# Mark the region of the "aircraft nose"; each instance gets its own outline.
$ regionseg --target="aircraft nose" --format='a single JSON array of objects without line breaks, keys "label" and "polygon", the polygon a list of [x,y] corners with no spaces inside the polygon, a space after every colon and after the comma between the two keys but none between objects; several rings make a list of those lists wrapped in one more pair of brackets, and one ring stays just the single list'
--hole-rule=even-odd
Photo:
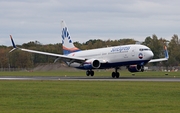
[{"label": "aircraft nose", "polygon": [[151,60],[154,56],[153,52],[151,51],[150,50],[149,55],[149,56]]}]

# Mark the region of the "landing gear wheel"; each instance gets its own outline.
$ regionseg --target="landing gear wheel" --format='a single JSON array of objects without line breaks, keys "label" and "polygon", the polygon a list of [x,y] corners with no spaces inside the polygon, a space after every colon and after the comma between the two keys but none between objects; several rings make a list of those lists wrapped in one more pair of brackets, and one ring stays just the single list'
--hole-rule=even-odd
[{"label": "landing gear wheel", "polygon": [[86,75],[89,76],[90,75],[90,71],[86,71]]},{"label": "landing gear wheel", "polygon": [[142,66],[141,71],[142,72],[144,72],[144,66]]},{"label": "landing gear wheel", "polygon": [[115,78],[116,74],[115,72],[112,72],[112,78]]},{"label": "landing gear wheel", "polygon": [[120,74],[119,76],[119,72],[116,72],[116,78],[119,78]]},{"label": "landing gear wheel", "polygon": [[94,71],[90,71],[90,75],[93,76],[94,76]]},{"label": "landing gear wheel", "polygon": [[87,69],[86,74],[87,76],[92,75],[90,76],[94,76],[94,71],[88,70]]},{"label": "landing gear wheel", "polygon": [[119,78],[120,75],[119,72],[112,72],[112,78],[116,78],[114,77]]}]

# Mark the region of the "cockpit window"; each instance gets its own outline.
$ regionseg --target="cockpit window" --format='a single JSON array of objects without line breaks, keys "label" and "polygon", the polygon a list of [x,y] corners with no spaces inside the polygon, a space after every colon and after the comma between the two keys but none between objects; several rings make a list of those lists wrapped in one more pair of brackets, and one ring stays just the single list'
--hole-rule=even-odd
[{"label": "cockpit window", "polygon": [[145,48],[140,48],[139,51],[149,51],[151,49]]}]

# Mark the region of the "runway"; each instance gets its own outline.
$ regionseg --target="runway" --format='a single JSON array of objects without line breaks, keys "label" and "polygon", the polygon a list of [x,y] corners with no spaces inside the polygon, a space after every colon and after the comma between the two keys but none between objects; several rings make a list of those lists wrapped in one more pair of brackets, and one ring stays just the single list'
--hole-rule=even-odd
[{"label": "runway", "polygon": [[163,78],[162,76],[162,78],[158,77],[159,78],[153,77],[121,77],[117,79],[118,78],[104,77],[60,77],[44,76],[40,76],[26,77],[28,76],[24,77],[10,76],[2,76],[1,75],[0,80],[37,80],[41,81],[42,80],[57,81],[152,81],[167,82],[180,82],[180,78],[175,78],[177,77],[171,78],[166,78],[168,77]]}]

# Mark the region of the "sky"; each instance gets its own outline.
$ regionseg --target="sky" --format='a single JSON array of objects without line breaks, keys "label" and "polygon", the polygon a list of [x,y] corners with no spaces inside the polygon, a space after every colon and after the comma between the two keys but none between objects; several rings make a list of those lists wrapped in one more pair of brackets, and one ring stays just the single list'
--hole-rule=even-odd
[{"label": "sky", "polygon": [[61,21],[64,20],[68,27],[71,37],[74,42],[78,42],[82,43],[87,41],[91,39],[112,40],[117,40],[125,38],[130,38],[139,41],[144,41],[146,37],[151,36],[154,34],[159,38],[163,38],[169,40],[175,34],[180,35],[180,0],[114,0],[0,0],[0,45],[10,46],[11,42],[9,36],[12,35],[14,40],[16,44],[20,44],[27,43],[31,41],[38,41],[43,44],[52,44],[61,43]]}]

